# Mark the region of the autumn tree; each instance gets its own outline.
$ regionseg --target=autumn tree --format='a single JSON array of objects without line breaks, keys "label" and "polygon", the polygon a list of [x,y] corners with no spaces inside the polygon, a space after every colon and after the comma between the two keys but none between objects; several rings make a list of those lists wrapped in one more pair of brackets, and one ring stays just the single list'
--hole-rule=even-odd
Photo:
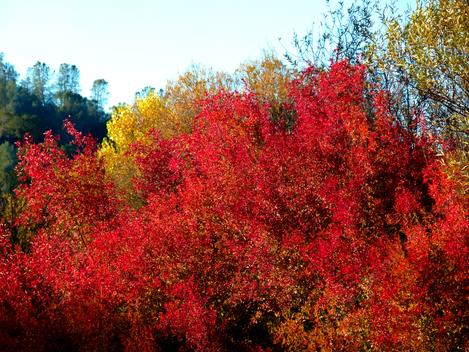
[{"label": "autumn tree", "polygon": [[384,58],[394,66],[401,75],[417,93],[419,104],[418,108],[423,111],[432,128],[445,137],[449,138],[449,142],[455,144],[455,149],[446,153],[443,161],[448,167],[448,173],[461,184],[462,192],[467,193],[469,189],[469,172],[465,166],[468,160],[469,112],[469,68],[468,64],[469,52],[469,28],[468,24],[469,14],[469,4],[465,1],[435,1],[431,0],[419,3],[416,9],[411,15],[407,22],[390,21],[388,25],[388,45]]},{"label": "autumn tree", "polygon": [[65,121],[65,127],[72,139],[67,148],[72,155],[68,155],[58,143],[58,138],[53,136],[50,131],[45,133],[44,142],[38,145],[33,143],[30,136],[26,136],[18,153],[19,163],[18,168],[20,181],[23,185],[16,192],[17,197],[26,201],[28,206],[18,219],[17,225],[31,232],[28,236],[45,230],[51,235],[55,234],[76,243],[80,246],[85,244],[90,238],[89,228],[95,226],[97,222],[110,220],[111,215],[116,210],[112,185],[105,180],[103,165],[97,160],[95,140],[89,135],[86,136],[76,130],[70,121]]},{"label": "autumn tree", "polygon": [[173,81],[168,82],[163,95],[171,108],[173,116],[171,120],[177,121],[176,128],[181,132],[189,132],[191,128],[193,119],[200,111],[197,101],[206,97],[207,94],[211,94],[220,89],[231,90],[236,83],[234,79],[229,74],[221,72],[216,72],[199,65],[194,65],[188,70]]},{"label": "autumn tree", "polygon": [[143,143],[147,140],[149,131],[154,130],[159,132],[164,139],[191,131],[193,120],[199,111],[197,101],[202,99],[210,92],[214,92],[218,89],[228,88],[232,78],[222,73],[217,74],[199,67],[194,67],[189,71],[183,74],[176,80],[168,83],[165,90],[161,93],[151,88],[145,89],[137,95],[133,105],[121,105],[113,109],[110,120],[107,124],[108,135],[101,148],[100,153],[105,160],[107,172],[120,188],[137,202],[132,185],[132,178],[140,173],[129,153],[133,144]]},{"label": "autumn tree", "polygon": [[[417,7],[410,13],[402,14],[392,2],[383,4],[375,1],[363,0],[346,8],[342,2],[336,8],[330,8],[319,28],[319,32],[309,32],[303,37],[295,36],[296,53],[287,53],[287,59],[297,67],[305,63],[321,67],[326,67],[329,59],[336,60],[346,58],[352,62],[361,62],[366,64],[369,84],[380,86],[390,94],[388,107],[397,118],[400,123],[415,134],[421,133],[419,120],[423,118],[427,120],[427,128],[453,146],[453,149],[446,150],[443,162],[448,166],[447,172],[461,185],[461,190],[466,193],[469,188],[467,164],[467,108],[468,104],[467,89],[467,47],[468,29],[467,24],[468,6],[466,1],[426,1],[418,2]],[[372,106],[371,100],[367,105]]]},{"label": "autumn tree", "polygon": [[[133,162],[137,171],[129,180],[140,201],[137,210],[130,201],[122,202],[108,178],[94,143],[67,124],[74,138],[75,152],[67,156],[50,133],[40,145],[27,139],[20,150],[21,184],[16,192],[27,202],[12,223],[0,225],[0,348],[14,350],[108,350],[112,349],[225,351],[240,350],[379,350],[448,351],[465,349],[468,210],[467,196],[459,192],[457,183],[446,174],[439,149],[445,147],[430,133],[413,134],[389,111],[389,95],[377,87],[370,91],[365,66],[352,65],[346,60],[332,64],[327,70],[310,67],[296,76],[288,87],[288,109],[294,111],[295,123],[287,130],[272,119],[270,106],[250,91],[236,92],[220,89],[196,102],[199,113],[194,117],[190,132],[167,135],[152,127],[143,135],[126,135],[130,143],[124,155]],[[142,100],[139,112],[123,106],[127,123],[138,124],[147,107],[155,123],[162,96]],[[372,120],[366,92],[372,94]]]},{"label": "autumn tree", "polygon": [[137,205],[138,201],[135,195],[132,185],[132,178],[139,173],[134,161],[129,154],[130,149],[134,143],[144,143],[150,130],[156,129],[168,136],[174,133],[176,127],[174,123],[170,118],[172,116],[164,99],[153,91],[151,91],[145,96],[137,97],[133,106],[127,105],[122,105],[115,107],[111,114],[111,118],[107,123],[107,137],[104,141],[100,149],[100,154],[104,161],[108,177],[115,182],[119,189],[123,192],[124,196],[132,198]]},{"label": "autumn tree", "polygon": [[304,62],[318,66],[325,66],[330,56],[336,59],[347,58],[352,62],[359,61],[367,64],[371,80],[379,84],[393,95],[393,110],[402,120],[408,128],[412,128],[416,113],[422,111],[430,122],[430,126],[446,136],[467,139],[467,74],[469,70],[467,66],[468,6],[466,1],[426,1],[418,2],[417,7],[409,14],[401,15],[393,3],[385,4],[369,0],[365,0],[351,5],[347,10],[341,2],[337,8],[330,8],[323,21],[317,36],[311,31],[301,38],[295,37],[296,53],[286,55],[293,64]]},{"label": "autumn tree", "polygon": [[461,0],[448,1],[444,0],[431,0],[419,3],[416,9],[411,15],[408,22],[401,25],[396,21],[390,22],[388,26],[388,43],[387,54],[397,68],[405,72],[405,79],[409,80],[418,93],[424,103],[428,105],[426,111],[431,122],[445,134],[459,136],[467,141],[468,134],[469,104],[469,6],[467,1]]},{"label": "autumn tree", "polygon": [[240,67],[235,73],[234,76],[238,81],[239,90],[245,90],[256,95],[259,100],[262,104],[268,104],[272,119],[285,125],[289,129],[294,122],[294,117],[285,109],[289,102],[288,89],[292,79],[292,72],[274,53],[266,51],[261,59],[244,63]]}]

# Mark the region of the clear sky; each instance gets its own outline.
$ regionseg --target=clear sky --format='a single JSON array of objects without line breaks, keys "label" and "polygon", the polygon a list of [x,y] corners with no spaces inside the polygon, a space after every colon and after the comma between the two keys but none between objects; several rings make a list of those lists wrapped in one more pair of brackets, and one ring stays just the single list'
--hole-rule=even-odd
[{"label": "clear sky", "polygon": [[[294,32],[303,35],[321,20],[321,15],[326,9],[326,0],[174,0],[170,1],[154,0],[0,0],[0,51],[22,76],[37,61],[45,62],[55,71],[61,63],[75,64],[81,71],[81,95],[88,96],[93,80],[103,78],[109,82],[110,96],[109,105],[132,101],[136,92],[147,86],[163,89],[168,79],[174,79],[192,64],[200,64],[218,70],[233,71],[244,61],[259,58],[263,49],[274,49],[281,55],[290,48]],[[401,0],[401,4],[415,2]]]}]

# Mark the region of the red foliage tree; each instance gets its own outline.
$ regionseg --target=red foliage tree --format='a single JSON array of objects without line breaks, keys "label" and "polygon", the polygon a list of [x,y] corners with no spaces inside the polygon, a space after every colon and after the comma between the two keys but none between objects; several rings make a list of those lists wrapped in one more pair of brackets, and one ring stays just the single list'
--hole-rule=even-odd
[{"label": "red foliage tree", "polygon": [[132,149],[140,171],[134,182],[144,204],[134,210],[118,202],[89,141],[74,131],[79,151],[69,158],[49,135],[40,146],[27,141],[20,154],[24,183],[17,191],[29,204],[17,222],[23,226],[36,224],[28,254],[8,244],[11,236],[5,229],[0,234],[0,346],[4,349],[137,350],[267,350],[455,350],[465,348],[467,255],[468,202],[445,174],[436,155],[437,141],[424,133],[417,136],[402,128],[387,110],[386,92],[375,91],[373,108],[364,100],[364,68],[339,61],[325,73],[309,69],[302,73],[290,88],[290,99],[278,111],[286,116],[270,116],[271,109],[256,96],[222,91],[200,102],[201,113],[195,120],[191,133],[165,140],[153,131],[149,143],[135,145]]},{"label": "red foliage tree", "polygon": [[58,236],[79,243],[83,246],[89,240],[91,235],[90,230],[101,223],[109,226],[119,207],[112,184],[105,180],[104,169],[96,155],[96,144],[91,136],[84,136],[74,128],[75,127],[67,120],[64,125],[69,134],[73,137],[73,141],[67,146],[71,156],[67,155],[66,150],[60,147],[57,139],[49,131],[45,135],[44,142],[40,144],[34,144],[27,135],[18,152],[19,161],[18,170],[22,185],[16,191],[17,196],[24,199],[28,204],[18,220],[18,225],[31,230],[35,233],[45,231],[51,236]]}]

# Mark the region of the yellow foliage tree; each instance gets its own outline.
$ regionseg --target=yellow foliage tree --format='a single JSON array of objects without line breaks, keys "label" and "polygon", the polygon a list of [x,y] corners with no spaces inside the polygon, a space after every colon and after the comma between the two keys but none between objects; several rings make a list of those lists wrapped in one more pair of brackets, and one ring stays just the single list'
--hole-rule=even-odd
[{"label": "yellow foliage tree", "polygon": [[426,110],[427,116],[433,125],[444,135],[454,138],[457,142],[458,147],[454,152],[445,154],[441,161],[447,165],[448,176],[458,183],[463,194],[467,194],[469,190],[469,170],[468,165],[469,156],[469,4],[466,0],[429,0],[419,3],[406,24],[402,26],[396,21],[390,21],[388,28],[388,45],[386,53],[386,59],[390,60],[402,73],[412,87],[416,89],[422,102],[430,105]]},{"label": "yellow foliage tree", "polygon": [[147,134],[153,129],[158,131],[164,139],[176,135],[190,132],[194,118],[199,112],[197,101],[204,98],[208,94],[223,90],[229,91],[242,89],[242,81],[246,89],[258,95],[260,100],[270,104],[274,115],[280,115],[282,105],[287,99],[287,86],[290,80],[290,74],[285,65],[272,54],[266,54],[262,60],[248,63],[241,66],[234,75],[214,71],[198,66],[194,66],[188,71],[181,75],[177,80],[168,82],[164,93],[159,94],[150,89],[146,94],[138,95],[133,105],[121,105],[114,109],[107,125],[108,134],[101,147],[100,154],[105,162],[107,173],[121,191],[124,197],[137,207],[140,199],[132,187],[132,179],[138,176],[139,172],[135,162],[129,154],[130,149],[134,143],[144,143],[148,139]]},{"label": "yellow foliage tree", "polygon": [[265,52],[261,60],[248,62],[240,66],[235,75],[239,85],[244,84],[246,90],[255,94],[261,103],[266,103],[270,105],[270,111],[273,121],[283,121],[286,128],[290,128],[294,122],[294,118],[285,109],[285,105],[288,101],[288,88],[292,78],[292,73],[282,61],[272,52]]},{"label": "yellow foliage tree", "polygon": [[181,75],[177,80],[169,82],[164,93],[159,95],[153,89],[142,95],[137,95],[133,105],[121,105],[114,109],[107,125],[108,132],[107,137],[103,142],[100,151],[100,155],[104,159],[108,176],[113,180],[125,198],[137,207],[139,203],[139,199],[132,186],[132,179],[139,174],[138,168],[128,152],[134,143],[145,143],[148,138],[149,130],[157,130],[163,138],[169,138],[177,134],[190,132],[194,116],[198,113],[196,101],[203,98],[208,93],[221,88],[229,89],[232,82],[230,76],[220,73],[215,74],[213,71],[194,66],[191,70]]},{"label": "yellow foliage tree", "polygon": [[235,82],[232,76],[226,73],[220,72],[215,72],[210,69],[206,69],[200,66],[193,65],[190,70],[179,76],[177,80],[168,82],[166,86],[164,97],[171,108],[173,113],[178,119],[181,132],[189,132],[193,118],[197,115],[199,111],[196,103],[199,99],[203,99],[207,94],[213,93],[218,90],[234,90]]},{"label": "yellow foliage tree", "polygon": [[249,91],[256,93],[258,96],[272,104],[283,102],[287,99],[288,93],[288,85],[291,79],[290,72],[283,62],[272,53],[270,52],[265,52],[263,58],[258,61],[254,61],[243,64],[237,71],[239,79],[243,81]]},{"label": "yellow foliage tree", "polygon": [[468,138],[469,112],[469,3],[465,0],[428,0],[417,4],[417,8],[412,14],[409,20],[405,25],[401,25],[396,21],[391,21],[388,26],[388,42],[387,55],[394,63],[398,69],[403,71],[406,78],[417,90],[422,100],[429,102],[433,112],[431,119],[433,123],[445,133],[462,138]]},{"label": "yellow foliage tree", "polygon": [[144,143],[147,138],[146,135],[152,129],[158,129],[163,136],[168,137],[177,132],[178,122],[171,119],[175,116],[171,112],[164,99],[153,91],[149,91],[148,95],[141,97],[137,97],[133,105],[124,104],[114,108],[107,126],[108,133],[106,138],[103,142],[100,151],[100,155],[104,160],[107,174],[116,184],[126,197],[135,197],[132,186],[131,179],[139,173],[132,158],[127,154],[133,143]]}]

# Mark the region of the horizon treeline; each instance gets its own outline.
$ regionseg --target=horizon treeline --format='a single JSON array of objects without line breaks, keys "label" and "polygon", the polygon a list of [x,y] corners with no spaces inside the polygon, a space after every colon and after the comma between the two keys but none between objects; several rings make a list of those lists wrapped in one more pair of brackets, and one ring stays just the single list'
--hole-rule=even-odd
[{"label": "horizon treeline", "polygon": [[69,141],[69,137],[63,128],[64,119],[70,119],[83,133],[89,133],[100,142],[106,134],[106,123],[110,115],[103,110],[108,94],[108,83],[103,79],[96,79],[91,88],[91,97],[81,96],[79,69],[74,65],[62,63],[56,73],[47,64],[39,61],[27,70],[25,77],[21,80],[13,65],[4,59],[4,54],[0,52],[0,192],[10,192],[16,184],[14,169],[16,165],[16,143],[20,141],[26,133],[31,135],[35,141],[40,142],[43,138],[43,134],[50,129],[55,135],[60,136],[64,144]]}]

